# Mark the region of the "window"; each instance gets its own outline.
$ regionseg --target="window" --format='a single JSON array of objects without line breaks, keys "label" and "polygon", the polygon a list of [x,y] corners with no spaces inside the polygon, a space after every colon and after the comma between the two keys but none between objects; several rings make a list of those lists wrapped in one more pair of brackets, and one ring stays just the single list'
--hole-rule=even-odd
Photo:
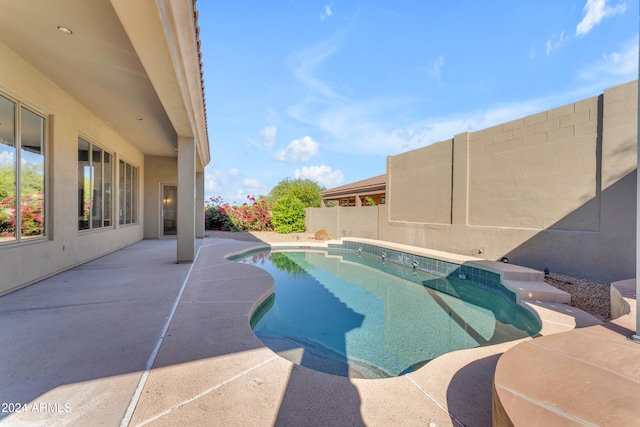
[{"label": "window", "polygon": [[128,224],[137,223],[137,214],[138,184],[138,169],[121,160],[119,162],[119,224]]},{"label": "window", "polygon": [[18,242],[38,237],[45,236],[45,161],[46,119],[19,103],[0,95],[0,243],[9,242]]},{"label": "window", "polygon": [[111,204],[113,174],[112,155],[101,148],[79,137],[78,142],[78,230],[94,229],[112,226],[112,202]]}]

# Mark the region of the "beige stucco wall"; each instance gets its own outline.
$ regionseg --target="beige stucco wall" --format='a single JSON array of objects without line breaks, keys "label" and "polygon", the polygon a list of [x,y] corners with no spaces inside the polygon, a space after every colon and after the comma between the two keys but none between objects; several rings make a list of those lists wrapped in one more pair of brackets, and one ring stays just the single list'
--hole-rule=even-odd
[{"label": "beige stucco wall", "polygon": [[[4,45],[0,43],[0,91],[37,110],[48,118],[49,131],[46,151],[47,165],[46,202],[47,238],[18,244],[0,245],[0,294],[25,285],[78,264],[141,240],[143,236],[142,228],[145,167],[143,154],[124,139],[111,127],[93,114]],[[116,163],[120,158],[138,167],[140,180],[138,210],[140,224],[130,225],[80,233],[77,228],[77,140],[80,135],[114,154]]]},{"label": "beige stucco wall", "polygon": [[[637,110],[637,81],[606,89],[603,94],[476,132],[458,134],[453,139],[387,158],[387,204],[380,209],[379,239],[497,260],[505,255],[514,263],[538,269],[547,267],[556,272],[607,281],[619,280],[635,276],[635,254]],[[312,218],[318,210],[313,210],[307,215]]]},{"label": "beige stucco wall", "polygon": [[172,185],[177,186],[178,179],[177,162],[176,158],[152,156],[145,156],[145,190],[144,203],[147,208],[145,212],[144,223],[144,239],[156,239],[162,236],[160,220],[160,212],[162,208],[162,195],[161,193],[163,185]]},{"label": "beige stucco wall", "polygon": [[376,206],[346,207],[318,208],[307,208],[306,211],[305,223],[307,232],[314,233],[321,229],[325,229],[332,238],[336,239],[344,237],[358,237],[374,239],[378,239],[379,235],[378,231],[380,212],[387,209],[382,205]]}]

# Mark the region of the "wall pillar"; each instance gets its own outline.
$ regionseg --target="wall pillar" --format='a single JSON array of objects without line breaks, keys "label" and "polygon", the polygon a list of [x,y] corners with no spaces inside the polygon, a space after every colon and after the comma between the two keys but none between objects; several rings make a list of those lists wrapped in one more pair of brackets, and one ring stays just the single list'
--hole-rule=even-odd
[{"label": "wall pillar", "polygon": [[195,246],[196,228],[195,224],[196,200],[196,147],[194,138],[178,137],[178,178],[177,247],[177,263],[191,263],[195,258]]},{"label": "wall pillar", "polygon": [[453,154],[452,158],[453,164],[452,169],[452,189],[451,224],[468,225],[469,180],[469,133],[465,132],[454,137],[453,142]]},{"label": "wall pillar", "polygon": [[205,238],[204,206],[204,172],[196,172],[196,189],[195,212],[195,216],[196,238]]}]

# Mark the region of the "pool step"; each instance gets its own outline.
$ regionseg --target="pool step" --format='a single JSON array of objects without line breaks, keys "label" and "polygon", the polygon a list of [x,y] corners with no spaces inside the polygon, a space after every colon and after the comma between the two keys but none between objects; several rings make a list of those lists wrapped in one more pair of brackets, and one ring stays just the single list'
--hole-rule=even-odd
[{"label": "pool step", "polygon": [[540,281],[528,280],[517,280],[509,279],[507,280],[503,280],[503,285],[514,292],[519,296],[518,299],[525,299],[548,302],[563,303],[569,304],[571,300],[570,294],[554,287],[541,280]]},{"label": "pool step", "polygon": [[501,275],[502,284],[517,295],[517,299],[528,299],[546,302],[565,303],[569,304],[571,299],[569,294],[550,285],[544,282],[544,273],[530,268],[512,264],[486,260],[469,262],[469,266],[475,264],[481,268],[487,269]]}]

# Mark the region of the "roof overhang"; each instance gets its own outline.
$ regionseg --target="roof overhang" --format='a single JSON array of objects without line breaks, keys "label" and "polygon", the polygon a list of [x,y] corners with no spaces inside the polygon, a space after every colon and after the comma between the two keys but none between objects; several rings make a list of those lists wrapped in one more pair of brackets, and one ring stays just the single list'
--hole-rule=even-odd
[{"label": "roof overhang", "polygon": [[[207,135],[198,34],[194,2],[190,1],[72,0],[44,1],[40,2],[0,0],[0,41],[6,45],[104,121],[145,154],[150,155],[175,157],[178,137],[196,138],[199,171],[209,162],[209,148]],[[65,26],[74,32],[70,35],[60,32],[57,26]]]}]

